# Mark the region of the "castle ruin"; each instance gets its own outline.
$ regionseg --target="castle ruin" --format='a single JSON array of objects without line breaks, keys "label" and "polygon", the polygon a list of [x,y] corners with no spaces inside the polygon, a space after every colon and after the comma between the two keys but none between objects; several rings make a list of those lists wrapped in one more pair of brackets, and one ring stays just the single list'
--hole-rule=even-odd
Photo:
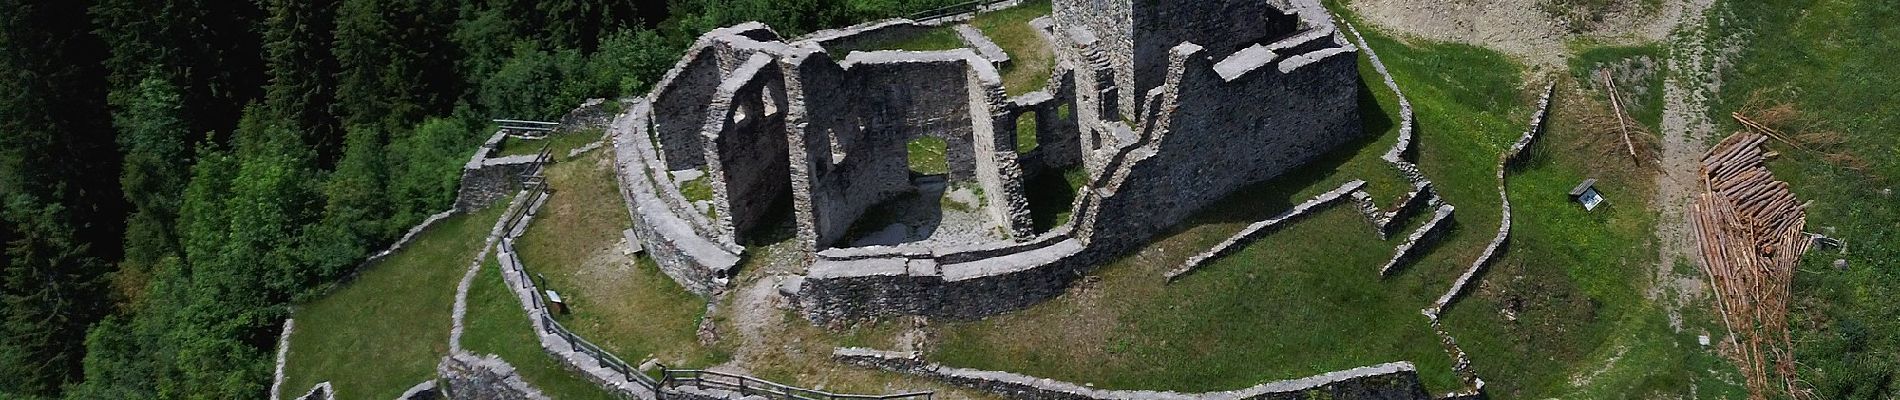
[{"label": "castle ruin", "polygon": [[[830,322],[898,315],[980,317],[1015,310],[1054,297],[1082,274],[1133,250],[1203,207],[1245,186],[1268,181],[1366,134],[1360,122],[1357,52],[1316,0],[1217,0],[1186,2],[1119,0],[1054,0],[1052,14],[1033,23],[1057,60],[1044,89],[1010,97],[998,71],[1012,61],[985,38],[964,28],[965,48],[939,51],[849,50],[960,22],[954,17],[927,21],[889,20],[786,39],[759,22],[724,28],[704,34],[647,97],[636,100],[612,125],[621,190],[636,221],[628,239],[648,252],[665,273],[692,291],[708,294],[724,288],[752,243],[759,243],[785,217],[796,226],[794,240],[808,266],[781,288],[813,322]],[[1026,181],[1074,171],[1086,177],[1070,204],[1032,204]],[[945,172],[921,173],[910,166],[919,139],[941,140]],[[1032,206],[1067,209],[1067,221],[1039,225],[1031,216]]]}]

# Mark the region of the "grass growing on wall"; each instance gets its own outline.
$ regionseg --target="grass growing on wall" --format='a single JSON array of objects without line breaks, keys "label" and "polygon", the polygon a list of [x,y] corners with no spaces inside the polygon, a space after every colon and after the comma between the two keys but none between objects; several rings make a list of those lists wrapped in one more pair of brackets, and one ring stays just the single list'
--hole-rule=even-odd
[{"label": "grass growing on wall", "polygon": [[530,155],[537,154],[544,146],[551,150],[551,154],[557,159],[566,157],[568,152],[602,139],[603,133],[602,129],[595,128],[566,133],[552,134],[542,139],[524,139],[513,137],[506,137],[498,146],[497,156]]},{"label": "grass growing on wall", "polygon": [[881,38],[877,41],[867,41],[835,46],[826,49],[835,60],[843,61],[852,51],[874,51],[893,50],[916,51],[934,51],[958,49],[968,47],[954,30],[952,25],[945,25],[917,31],[907,36],[896,36]]},{"label": "grass growing on wall", "polygon": [[492,253],[472,284],[468,297],[468,309],[464,323],[463,347],[469,352],[482,355],[495,355],[510,363],[528,384],[555,399],[591,399],[606,400],[619,399],[594,383],[566,369],[555,359],[544,351],[525,311],[503,278],[497,262]]},{"label": "grass growing on wall", "polygon": [[1012,8],[976,15],[969,24],[981,32],[1011,57],[1011,61],[1000,70],[1007,95],[1015,96],[1043,89],[1047,84],[1055,63],[1054,55],[1049,43],[1028,23],[1035,19],[1052,13],[1051,1],[1047,0],[1030,0]]},{"label": "grass growing on wall", "polygon": [[939,175],[949,173],[949,168],[946,156],[947,144],[944,139],[935,137],[921,137],[907,143],[908,163],[912,172],[921,175]]},{"label": "grass growing on wall", "polygon": [[436,363],[446,354],[452,307],[457,284],[506,206],[498,205],[477,212],[445,218],[417,236],[407,247],[362,272],[354,281],[325,297],[298,306],[293,317],[297,320],[287,358],[285,383],[281,390],[285,398],[296,397],[320,382],[331,381],[340,398],[394,398],[412,386],[434,376]]},{"label": "grass growing on wall", "polygon": [[515,246],[529,273],[546,277],[546,288],[559,292],[574,312],[556,319],[577,333],[632,364],[653,356],[669,366],[690,368],[714,365],[728,358],[725,350],[700,346],[695,335],[706,301],[687,291],[658,270],[657,266],[644,257],[629,258],[621,253],[622,231],[633,223],[620,196],[606,151],[548,166],[547,175],[553,194]]}]

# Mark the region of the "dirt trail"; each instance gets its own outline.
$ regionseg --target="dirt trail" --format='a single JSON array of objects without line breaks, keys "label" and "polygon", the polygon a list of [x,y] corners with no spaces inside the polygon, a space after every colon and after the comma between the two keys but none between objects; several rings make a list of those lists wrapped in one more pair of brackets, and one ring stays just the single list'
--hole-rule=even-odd
[{"label": "dirt trail", "polygon": [[1685,16],[1699,16],[1709,0],[1665,1],[1655,6],[1645,6],[1643,0],[1615,0],[1601,8],[1600,18],[1592,21],[1576,22],[1553,15],[1536,1],[1455,0],[1359,0],[1351,2],[1350,7],[1368,21],[1385,29],[1424,39],[1472,44],[1495,49],[1518,58],[1533,67],[1560,66],[1568,55],[1568,42],[1579,37],[1603,43],[1628,44],[1665,40]]},{"label": "dirt trail", "polygon": [[1703,40],[1706,36],[1704,14],[1715,0],[1666,0],[1653,7],[1644,7],[1641,0],[1613,0],[1600,19],[1580,27],[1529,1],[1437,0],[1358,0],[1349,4],[1360,16],[1388,31],[1431,40],[1465,43],[1495,49],[1517,58],[1531,66],[1525,73],[1538,76],[1549,68],[1561,68],[1569,54],[1567,43],[1578,38],[1613,44],[1628,44],[1669,41],[1668,74],[1665,80],[1662,130],[1654,203],[1660,212],[1656,234],[1659,254],[1647,295],[1667,308],[1673,329],[1682,330],[1681,305],[1705,297],[1706,285],[1700,273],[1677,274],[1674,267],[1679,260],[1693,263],[1693,241],[1685,214],[1688,203],[1695,192],[1695,170],[1715,127],[1708,115],[1709,96],[1719,89],[1723,51],[1716,52]]},{"label": "dirt trail", "polygon": [[1688,205],[1698,190],[1696,175],[1699,162],[1715,132],[1713,123],[1709,118],[1709,96],[1719,90],[1721,54],[1714,54],[1706,42],[1705,19],[1700,17],[1714,0],[1691,0],[1683,3],[1695,11],[1679,17],[1677,33],[1680,41],[1671,46],[1664,88],[1664,106],[1661,124],[1662,138],[1653,204],[1660,212],[1657,223],[1658,257],[1648,295],[1652,300],[1660,300],[1672,292],[1676,298],[1661,302],[1668,310],[1672,329],[1682,331],[1681,305],[1704,297],[1707,285],[1701,273],[1677,274],[1673,269],[1677,262],[1695,263],[1695,245],[1687,215]]}]

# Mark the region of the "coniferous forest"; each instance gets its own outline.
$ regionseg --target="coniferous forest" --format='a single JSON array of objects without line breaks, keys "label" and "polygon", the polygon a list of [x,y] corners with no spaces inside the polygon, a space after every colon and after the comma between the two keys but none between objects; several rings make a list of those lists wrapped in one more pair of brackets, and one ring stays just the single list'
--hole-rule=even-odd
[{"label": "coniferous forest", "polygon": [[462,163],[487,135],[491,118],[554,119],[588,98],[638,95],[670,67],[683,49],[705,30],[746,21],[765,21],[785,36],[919,11],[956,1],[856,0],[678,0],[662,1],[548,0],[0,0],[0,228],[0,399],[263,398],[270,384],[272,349],[291,302],[321,293],[408,227],[452,204]]}]

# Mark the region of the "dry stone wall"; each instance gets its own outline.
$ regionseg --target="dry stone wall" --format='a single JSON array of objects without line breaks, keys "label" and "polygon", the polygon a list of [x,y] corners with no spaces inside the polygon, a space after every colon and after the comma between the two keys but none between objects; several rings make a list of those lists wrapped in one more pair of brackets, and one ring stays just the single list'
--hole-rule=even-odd
[{"label": "dry stone wall", "polygon": [[525,382],[515,371],[513,366],[495,356],[478,356],[467,353],[456,353],[441,360],[437,367],[437,373],[441,380],[441,386],[438,390],[446,399],[465,400],[548,400],[548,397]]},{"label": "dry stone wall", "polygon": [[857,348],[839,348],[832,355],[838,361],[859,366],[927,377],[951,384],[980,390],[1013,399],[1052,400],[1282,400],[1305,399],[1422,400],[1432,399],[1424,390],[1411,363],[1395,362],[1326,373],[1310,377],[1266,383],[1238,390],[1198,393],[1139,390],[1106,390],[1078,384],[1005,372],[949,367],[926,362],[915,353],[888,352]]},{"label": "dry stone wall", "polygon": [[1496,176],[1501,203],[1501,220],[1497,233],[1481,254],[1460,277],[1454,281],[1452,288],[1438,298],[1431,307],[1421,311],[1435,323],[1441,312],[1465,293],[1467,287],[1502,251],[1508,240],[1512,222],[1511,217],[1511,207],[1506,189],[1506,177],[1509,167],[1518,160],[1518,156],[1535,141],[1543,129],[1554,90],[1554,82],[1544,90],[1539,102],[1539,106],[1533,115],[1531,123],[1523,135],[1500,155]]}]

